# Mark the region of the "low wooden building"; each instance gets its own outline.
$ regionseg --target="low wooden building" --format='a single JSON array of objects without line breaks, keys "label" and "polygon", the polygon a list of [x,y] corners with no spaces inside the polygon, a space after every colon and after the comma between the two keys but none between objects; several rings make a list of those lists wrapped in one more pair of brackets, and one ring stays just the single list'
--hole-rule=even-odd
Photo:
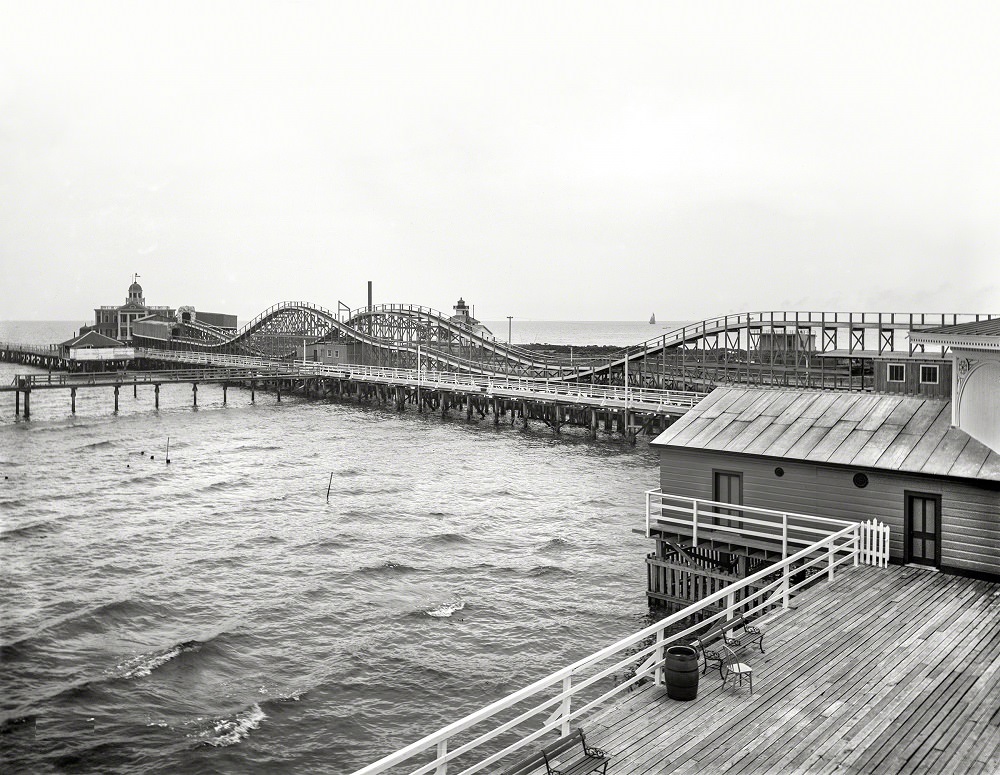
[{"label": "low wooden building", "polygon": [[134,349],[122,342],[93,330],[88,330],[59,345],[60,358],[72,362],[87,362],[98,363],[128,361],[134,358]]},{"label": "low wooden building", "polygon": [[921,396],[765,389],[719,388],[651,443],[661,456],[660,486],[663,493],[855,521],[878,519],[892,527],[891,554],[894,560],[1000,577],[1000,454],[952,424],[951,400]]},{"label": "low wooden building", "polygon": [[362,346],[358,343],[337,339],[316,341],[312,343],[305,343],[296,347],[296,360],[303,360],[326,365],[359,364],[363,363]]}]

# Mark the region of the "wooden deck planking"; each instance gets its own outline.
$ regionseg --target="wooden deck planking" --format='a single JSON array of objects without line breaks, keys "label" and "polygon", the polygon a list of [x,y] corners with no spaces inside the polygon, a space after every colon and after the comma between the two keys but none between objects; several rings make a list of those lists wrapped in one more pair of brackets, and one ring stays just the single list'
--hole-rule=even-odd
[{"label": "wooden deck planking", "polygon": [[[701,720],[698,716],[691,716],[688,721],[693,730],[689,740],[704,749],[706,742],[713,742],[705,739],[705,734]],[[820,608],[820,615],[826,616],[834,613],[842,604],[838,598],[832,598],[824,601]],[[745,707],[723,708],[729,711],[730,717],[741,713],[744,724],[748,719],[745,717],[751,703],[747,702]],[[781,640],[789,639],[797,630],[796,625],[789,620],[790,625],[783,633]],[[779,691],[786,692],[792,688],[791,682],[784,686],[773,684],[769,690],[772,693]],[[866,595],[860,595],[853,601],[848,601],[858,606],[867,606]],[[708,689],[721,691],[718,687],[719,678],[715,678],[715,687],[709,680]],[[675,756],[684,756],[687,752],[683,750],[675,751]],[[723,718],[717,715],[712,719],[719,721]],[[697,769],[699,762],[695,761],[691,764]],[[705,679],[711,679],[714,674],[710,673]],[[666,693],[661,688],[660,693]],[[771,652],[770,644],[768,651]]]},{"label": "wooden deck planking", "polygon": [[[997,683],[983,684],[983,674],[990,674],[990,662],[996,662],[993,674],[1000,668],[1000,661],[995,659],[1000,650],[1000,617],[990,620],[983,620],[975,630],[981,636],[974,640],[969,638],[967,647],[959,649],[960,654],[949,654],[949,657],[966,656],[964,671],[942,670],[939,674],[940,695],[934,697],[935,702],[925,702],[922,709],[908,725],[904,744],[892,746],[885,753],[880,770],[887,772],[925,770],[928,758],[936,751],[941,752],[948,746],[947,736],[957,723],[960,727],[971,719],[978,705],[988,701],[987,687],[995,687]],[[949,719],[947,723],[936,725],[929,724],[933,717],[942,713]],[[950,641],[941,644],[947,648],[954,644]]]},{"label": "wooden deck planking", "polygon": [[[958,673],[958,680],[942,686],[944,660],[952,660],[966,656],[975,641],[971,638],[974,632],[970,630],[966,633],[969,637],[956,648],[950,651],[926,651],[924,656],[915,662],[921,666],[917,673],[920,677],[920,685],[923,689],[918,696],[898,699],[896,705],[912,711],[906,714],[896,712],[878,737],[865,748],[863,755],[856,757],[856,761],[866,763],[865,770],[898,772],[920,746],[912,746],[913,738],[909,736],[910,750],[906,758],[894,759],[895,763],[888,770],[879,763],[891,754],[895,757],[906,750],[908,736],[919,733],[913,732],[928,713],[951,712],[949,699],[954,691],[965,683],[971,684],[976,678],[968,671]],[[938,645],[948,646],[955,638],[938,638]],[[960,613],[956,622],[957,628],[968,624]],[[950,601],[947,610],[955,610],[954,601]],[[938,690],[936,694],[929,694],[927,690]],[[986,624],[981,622],[980,632]],[[955,671],[947,671],[950,676]]]},{"label": "wooden deck planking", "polygon": [[[793,693],[804,692],[811,697],[808,703],[794,709],[794,725],[790,728],[769,729],[765,738],[758,734],[758,738],[769,742],[772,738],[792,734],[799,740],[812,729],[811,737],[819,735],[829,736],[831,728],[841,728],[840,716],[850,708],[860,685],[871,686],[882,683],[878,673],[892,671],[892,665],[884,663],[879,652],[870,647],[896,636],[906,623],[896,623],[896,630],[891,629],[880,614],[870,618],[867,614],[862,619],[871,619],[869,627],[858,627],[853,638],[839,641],[834,630],[825,639],[824,650],[801,665],[792,660],[780,665],[784,669],[802,672],[803,664],[815,668],[824,664],[829,665],[842,650],[868,646],[867,654],[850,656],[838,670],[827,670],[821,682],[810,681],[808,672],[792,686]],[[741,759],[749,771],[757,770],[757,760],[745,754]],[[792,751],[781,761],[768,763],[786,768],[792,764],[788,760],[796,751]],[[870,633],[877,626],[882,638],[872,639]],[[815,719],[817,715],[827,720],[816,727]],[[731,771],[738,773],[741,769],[731,762]]]},{"label": "wooden deck planking", "polygon": [[832,584],[823,583],[796,598],[797,610],[779,611],[761,619],[767,653],[749,652],[740,657],[754,667],[755,691],[751,698],[747,686],[722,690],[718,670],[701,677],[698,700],[687,703],[669,701],[664,687],[646,686],[587,722],[589,741],[612,752],[614,775],[726,771],[728,775],[775,772],[922,772],[930,765],[943,771],[992,772],[1000,742],[1000,600],[1000,585],[893,565],[890,569],[861,568],[844,570]]}]

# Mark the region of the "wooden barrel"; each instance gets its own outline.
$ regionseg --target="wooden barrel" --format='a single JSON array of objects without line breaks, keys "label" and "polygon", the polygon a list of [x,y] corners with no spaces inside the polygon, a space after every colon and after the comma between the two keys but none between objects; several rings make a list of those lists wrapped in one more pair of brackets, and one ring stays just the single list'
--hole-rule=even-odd
[{"label": "wooden barrel", "polygon": [[668,697],[675,700],[687,701],[694,700],[697,694],[699,675],[697,651],[691,646],[672,646],[667,649],[664,664]]}]

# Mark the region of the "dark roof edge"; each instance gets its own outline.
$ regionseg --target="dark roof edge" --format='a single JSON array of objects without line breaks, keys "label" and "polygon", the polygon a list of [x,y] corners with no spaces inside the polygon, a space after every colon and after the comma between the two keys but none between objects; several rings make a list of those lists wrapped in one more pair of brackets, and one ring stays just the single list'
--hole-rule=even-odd
[{"label": "dark roof edge", "polygon": [[821,466],[843,470],[850,470],[868,472],[889,475],[898,475],[913,478],[932,478],[966,484],[973,483],[986,489],[1000,491],[1000,480],[986,479],[970,477],[960,477],[944,474],[925,473],[901,470],[816,461],[798,458],[768,456],[755,453],[736,452],[704,448],[687,447],[683,445],[675,445],[667,442],[655,446],[662,450],[669,449],[673,450],[696,453],[737,456],[765,461],[795,463],[804,465]]}]

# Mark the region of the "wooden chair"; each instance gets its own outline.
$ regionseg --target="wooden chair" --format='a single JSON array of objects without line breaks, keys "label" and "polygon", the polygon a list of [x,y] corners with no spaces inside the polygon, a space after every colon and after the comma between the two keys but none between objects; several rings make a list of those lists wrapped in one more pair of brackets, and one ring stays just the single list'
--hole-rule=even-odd
[{"label": "wooden chair", "polygon": [[743,677],[747,676],[749,682],[750,694],[752,695],[753,691],[752,686],[752,669],[749,665],[738,662],[735,652],[728,647],[724,647],[723,665],[721,669],[723,676],[723,684],[724,688],[730,677],[734,677],[734,688],[735,686],[735,677],[738,675],[740,686],[742,686]]}]

